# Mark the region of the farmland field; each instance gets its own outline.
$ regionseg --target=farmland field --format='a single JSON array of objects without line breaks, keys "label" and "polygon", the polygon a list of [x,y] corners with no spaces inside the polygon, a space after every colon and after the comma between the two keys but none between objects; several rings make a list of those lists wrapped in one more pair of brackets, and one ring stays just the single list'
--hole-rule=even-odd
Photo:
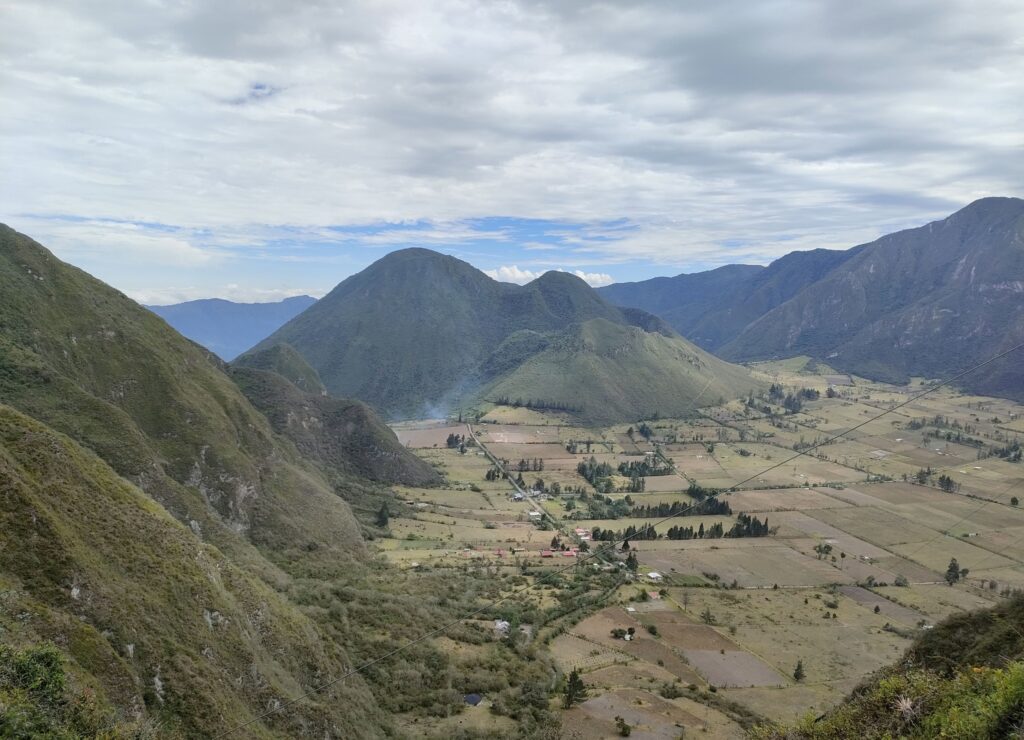
[{"label": "farmland field", "polygon": [[[1009,403],[941,390],[862,426],[849,437],[829,439],[906,400],[908,390],[844,376],[812,374],[799,362],[759,364],[756,369],[793,388],[813,389],[797,413],[788,414],[761,401],[704,408],[692,419],[658,419],[600,429],[573,427],[568,417],[520,409],[492,409],[470,423],[408,422],[395,426],[400,440],[445,476],[438,488],[394,488],[399,504],[379,545],[381,556],[410,568],[489,568],[495,574],[522,579],[515,598],[537,609],[555,609],[573,583],[600,576],[603,586],[589,586],[587,607],[538,631],[544,649],[563,673],[578,668],[591,689],[589,699],[563,714],[565,737],[612,737],[616,715],[628,719],[636,737],[679,737],[680,728],[704,730],[712,737],[739,737],[756,718],[787,720],[834,705],[865,676],[898,658],[917,631],[953,613],[994,603],[1012,588],[1024,588],[1024,513],[1017,504],[1024,491],[1024,465],[998,456],[1017,437],[1021,408]],[[944,579],[953,558],[967,574],[951,586]],[[694,511],[709,494],[720,509]],[[804,665],[806,679],[792,678],[797,659]],[[463,444],[447,446],[453,433]]]}]

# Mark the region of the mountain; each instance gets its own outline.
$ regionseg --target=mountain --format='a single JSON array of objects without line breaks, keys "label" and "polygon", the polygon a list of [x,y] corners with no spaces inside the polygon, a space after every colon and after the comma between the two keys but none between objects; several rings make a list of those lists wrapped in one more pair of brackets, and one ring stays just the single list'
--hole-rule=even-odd
[{"label": "mountain", "polygon": [[522,337],[515,337],[517,363],[479,393],[481,400],[529,401],[542,406],[547,402],[574,410],[588,422],[603,423],[656,416],[686,416],[702,403],[709,406],[718,399],[735,397],[759,387],[744,368],[724,362],[673,334],[668,335],[600,319],[592,319],[542,341],[527,349]]},{"label": "mountain", "polygon": [[813,283],[856,254],[857,248],[845,251],[820,249],[790,253],[767,266],[729,265],[709,271],[631,283],[615,284],[598,289],[599,293],[617,305],[632,306],[649,311],[663,318],[681,334],[705,349],[716,351],[739,334],[752,322],[793,296],[803,288]]},{"label": "mountain", "polygon": [[[945,377],[1024,341],[1024,199],[986,197],[940,221],[889,235],[857,248],[849,259],[753,322],[719,350],[723,358],[745,360],[806,354],[824,360],[834,367],[880,380],[903,382],[910,376]],[[973,392],[1024,400],[1024,376],[1020,371],[1022,356],[1007,358],[963,379],[962,386]]]},{"label": "mountain", "polygon": [[[913,375],[944,377],[1024,341],[1024,199],[986,198],[975,202],[947,218],[919,228],[902,231],[845,251],[819,250],[791,253],[763,268],[735,265],[706,272],[604,287],[599,292],[612,301],[657,313],[688,339],[730,361],[741,362],[807,354],[840,369],[883,381],[903,382]],[[1010,357],[964,379],[962,386],[974,392],[1024,400],[1024,379],[1017,369],[1021,360]]]},{"label": "mountain", "polygon": [[[9,407],[0,404],[0,587],[5,595],[0,611],[0,630],[4,645],[58,643],[76,683],[92,694],[88,701],[105,709],[102,715],[133,720],[121,737],[151,737],[158,725],[161,737],[211,737],[257,717],[269,705],[344,669],[348,659],[335,645],[321,637],[315,624],[272,588],[230,561],[217,548],[204,544],[187,528],[83,446]],[[246,728],[246,737],[296,736],[342,730],[343,737],[363,736],[385,722],[362,681],[357,680],[276,719],[274,729],[258,721]],[[41,730],[54,720],[52,710],[35,719],[33,731],[15,732],[5,719],[0,711],[0,734],[11,737],[115,737],[104,732],[107,720],[88,732],[47,733]],[[0,686],[7,675],[0,664]]]},{"label": "mountain", "polygon": [[[648,345],[642,342],[632,345],[646,349],[633,359],[637,363],[686,362],[694,350],[664,322],[644,311],[613,307],[581,279],[563,272],[549,272],[524,286],[498,282],[461,260],[424,249],[407,249],[391,253],[340,284],[324,298],[259,344],[255,350],[265,350],[283,342],[291,346],[314,368],[331,394],[363,399],[384,413],[399,416],[420,416],[440,412],[457,402],[477,400],[498,389],[513,387],[524,390],[524,397],[563,400],[546,394],[562,393],[564,384],[522,386],[528,370],[521,362],[530,357],[555,372],[583,372],[590,364],[569,365],[566,348],[575,347],[582,351],[588,346],[580,337],[580,326],[591,321],[661,336],[686,349],[681,354],[646,352]],[[618,410],[644,408],[642,386],[618,377],[604,395],[633,397],[613,407]],[[735,396],[748,391],[751,384],[722,382],[718,389]],[[500,374],[520,369],[519,379],[511,386],[497,386]],[[563,349],[540,358],[532,356],[555,344]],[[697,374],[707,373],[714,363],[705,357]],[[586,383],[591,380],[584,374],[577,381]],[[742,371],[724,377],[746,374]]]},{"label": "mountain", "polygon": [[[65,671],[70,690],[137,727],[142,735],[214,737],[245,721],[245,736],[394,737],[394,725],[382,703],[408,701],[394,691],[394,674],[431,670],[415,689],[433,703],[447,690],[446,659],[432,647],[406,660],[381,663],[371,679],[355,676],[266,719],[267,708],[300,696],[430,624],[449,619],[467,604],[425,605],[414,584],[370,561],[362,534],[368,526],[352,514],[390,495],[378,482],[433,476],[367,408],[302,390],[316,375],[287,350],[256,360],[269,369],[232,369],[119,292],[56,258],[31,238],[0,225],[0,592],[0,697],[6,703],[10,649],[50,642],[56,652],[33,647],[19,659],[39,661],[60,686]],[[287,419],[321,420],[330,439],[296,434]],[[391,631],[385,640],[371,624],[379,618]]]},{"label": "mountain", "polygon": [[317,299],[303,295],[288,298],[278,302],[262,303],[238,303],[220,299],[201,299],[177,304],[147,307],[162,318],[181,334],[205,347],[222,358],[230,361],[275,331],[282,325],[314,304]]},{"label": "mountain", "polygon": [[729,265],[712,270],[690,274],[682,274],[672,277],[658,277],[638,282],[618,283],[598,288],[598,293],[613,304],[638,308],[659,316],[668,322],[675,330],[704,347],[710,348],[707,343],[698,338],[693,329],[706,316],[728,310],[730,305],[758,274],[765,270],[764,266],[750,265]]},{"label": "mountain", "polygon": [[0,226],[0,399],[93,450],[121,475],[141,487],[181,521],[199,530],[207,541],[227,549],[245,544],[290,551],[311,540],[322,545],[321,558],[331,551],[339,557],[360,556],[363,546],[355,518],[318,470],[278,438],[267,419],[246,400],[219,359],[182,337],[157,316],[85,273],[58,260],[42,246],[8,228]]}]

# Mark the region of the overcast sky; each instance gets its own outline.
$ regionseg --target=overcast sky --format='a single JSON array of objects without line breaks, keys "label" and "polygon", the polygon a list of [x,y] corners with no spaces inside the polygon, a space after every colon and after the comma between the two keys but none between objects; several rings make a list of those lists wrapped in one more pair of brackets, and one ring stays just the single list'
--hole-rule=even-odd
[{"label": "overcast sky", "polygon": [[4,36],[0,68],[0,219],[141,301],[164,302],[211,296],[263,301],[302,292],[319,294],[394,248],[421,245],[454,254],[505,280],[525,281],[549,268],[577,271],[594,284],[699,270],[732,262],[763,263],[794,249],[849,246],[944,216],[982,195],[1024,195],[1024,4],[1017,0],[897,0],[887,3],[766,1],[630,2],[343,2],[290,0],[7,0],[0,11]]}]

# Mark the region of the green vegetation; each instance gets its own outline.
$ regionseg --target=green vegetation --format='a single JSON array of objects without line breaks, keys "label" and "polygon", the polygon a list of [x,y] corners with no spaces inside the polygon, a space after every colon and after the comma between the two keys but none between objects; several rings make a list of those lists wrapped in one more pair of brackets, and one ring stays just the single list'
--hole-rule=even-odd
[{"label": "green vegetation", "polygon": [[572,327],[552,340],[549,347],[525,360],[512,371],[488,384],[477,396],[482,400],[496,398],[556,398],[563,407],[582,409],[574,415],[587,423],[607,423],[655,415],[684,416],[692,414],[699,399],[730,398],[739,397],[760,386],[745,369],[721,361],[677,336],[646,332],[639,328],[601,318],[588,321]]},{"label": "green vegetation", "polygon": [[565,273],[549,272],[525,286],[500,283],[460,260],[421,249],[395,251],[339,285],[328,295],[255,348],[262,351],[284,341],[294,347],[318,373],[331,393],[361,399],[390,415],[423,416],[458,401],[556,410],[589,420],[634,418],[658,410],[681,413],[710,380],[707,397],[740,395],[756,385],[744,369],[726,364],[688,344],[659,319],[637,310],[621,310],[607,303],[581,279]]}]

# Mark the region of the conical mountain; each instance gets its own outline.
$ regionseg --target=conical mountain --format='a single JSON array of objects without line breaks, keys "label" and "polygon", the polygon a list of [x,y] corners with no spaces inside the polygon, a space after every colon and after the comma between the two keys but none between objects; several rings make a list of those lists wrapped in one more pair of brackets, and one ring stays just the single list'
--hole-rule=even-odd
[{"label": "conical mountain", "polygon": [[[599,319],[608,324],[669,336],[687,346],[664,322],[642,311],[613,307],[580,278],[563,272],[549,272],[523,286],[498,282],[463,261],[421,248],[396,251],[339,284],[332,292],[256,347],[259,351],[283,342],[295,348],[313,367],[331,393],[365,400],[388,415],[419,416],[446,411],[455,403],[479,398],[480,390],[492,385],[502,371],[511,369],[568,330],[578,331],[582,324]],[[735,396],[749,389],[723,384]],[[668,356],[646,358],[657,363],[668,361]],[[529,397],[540,397],[543,387]],[[638,385],[632,393],[643,393]]]}]

